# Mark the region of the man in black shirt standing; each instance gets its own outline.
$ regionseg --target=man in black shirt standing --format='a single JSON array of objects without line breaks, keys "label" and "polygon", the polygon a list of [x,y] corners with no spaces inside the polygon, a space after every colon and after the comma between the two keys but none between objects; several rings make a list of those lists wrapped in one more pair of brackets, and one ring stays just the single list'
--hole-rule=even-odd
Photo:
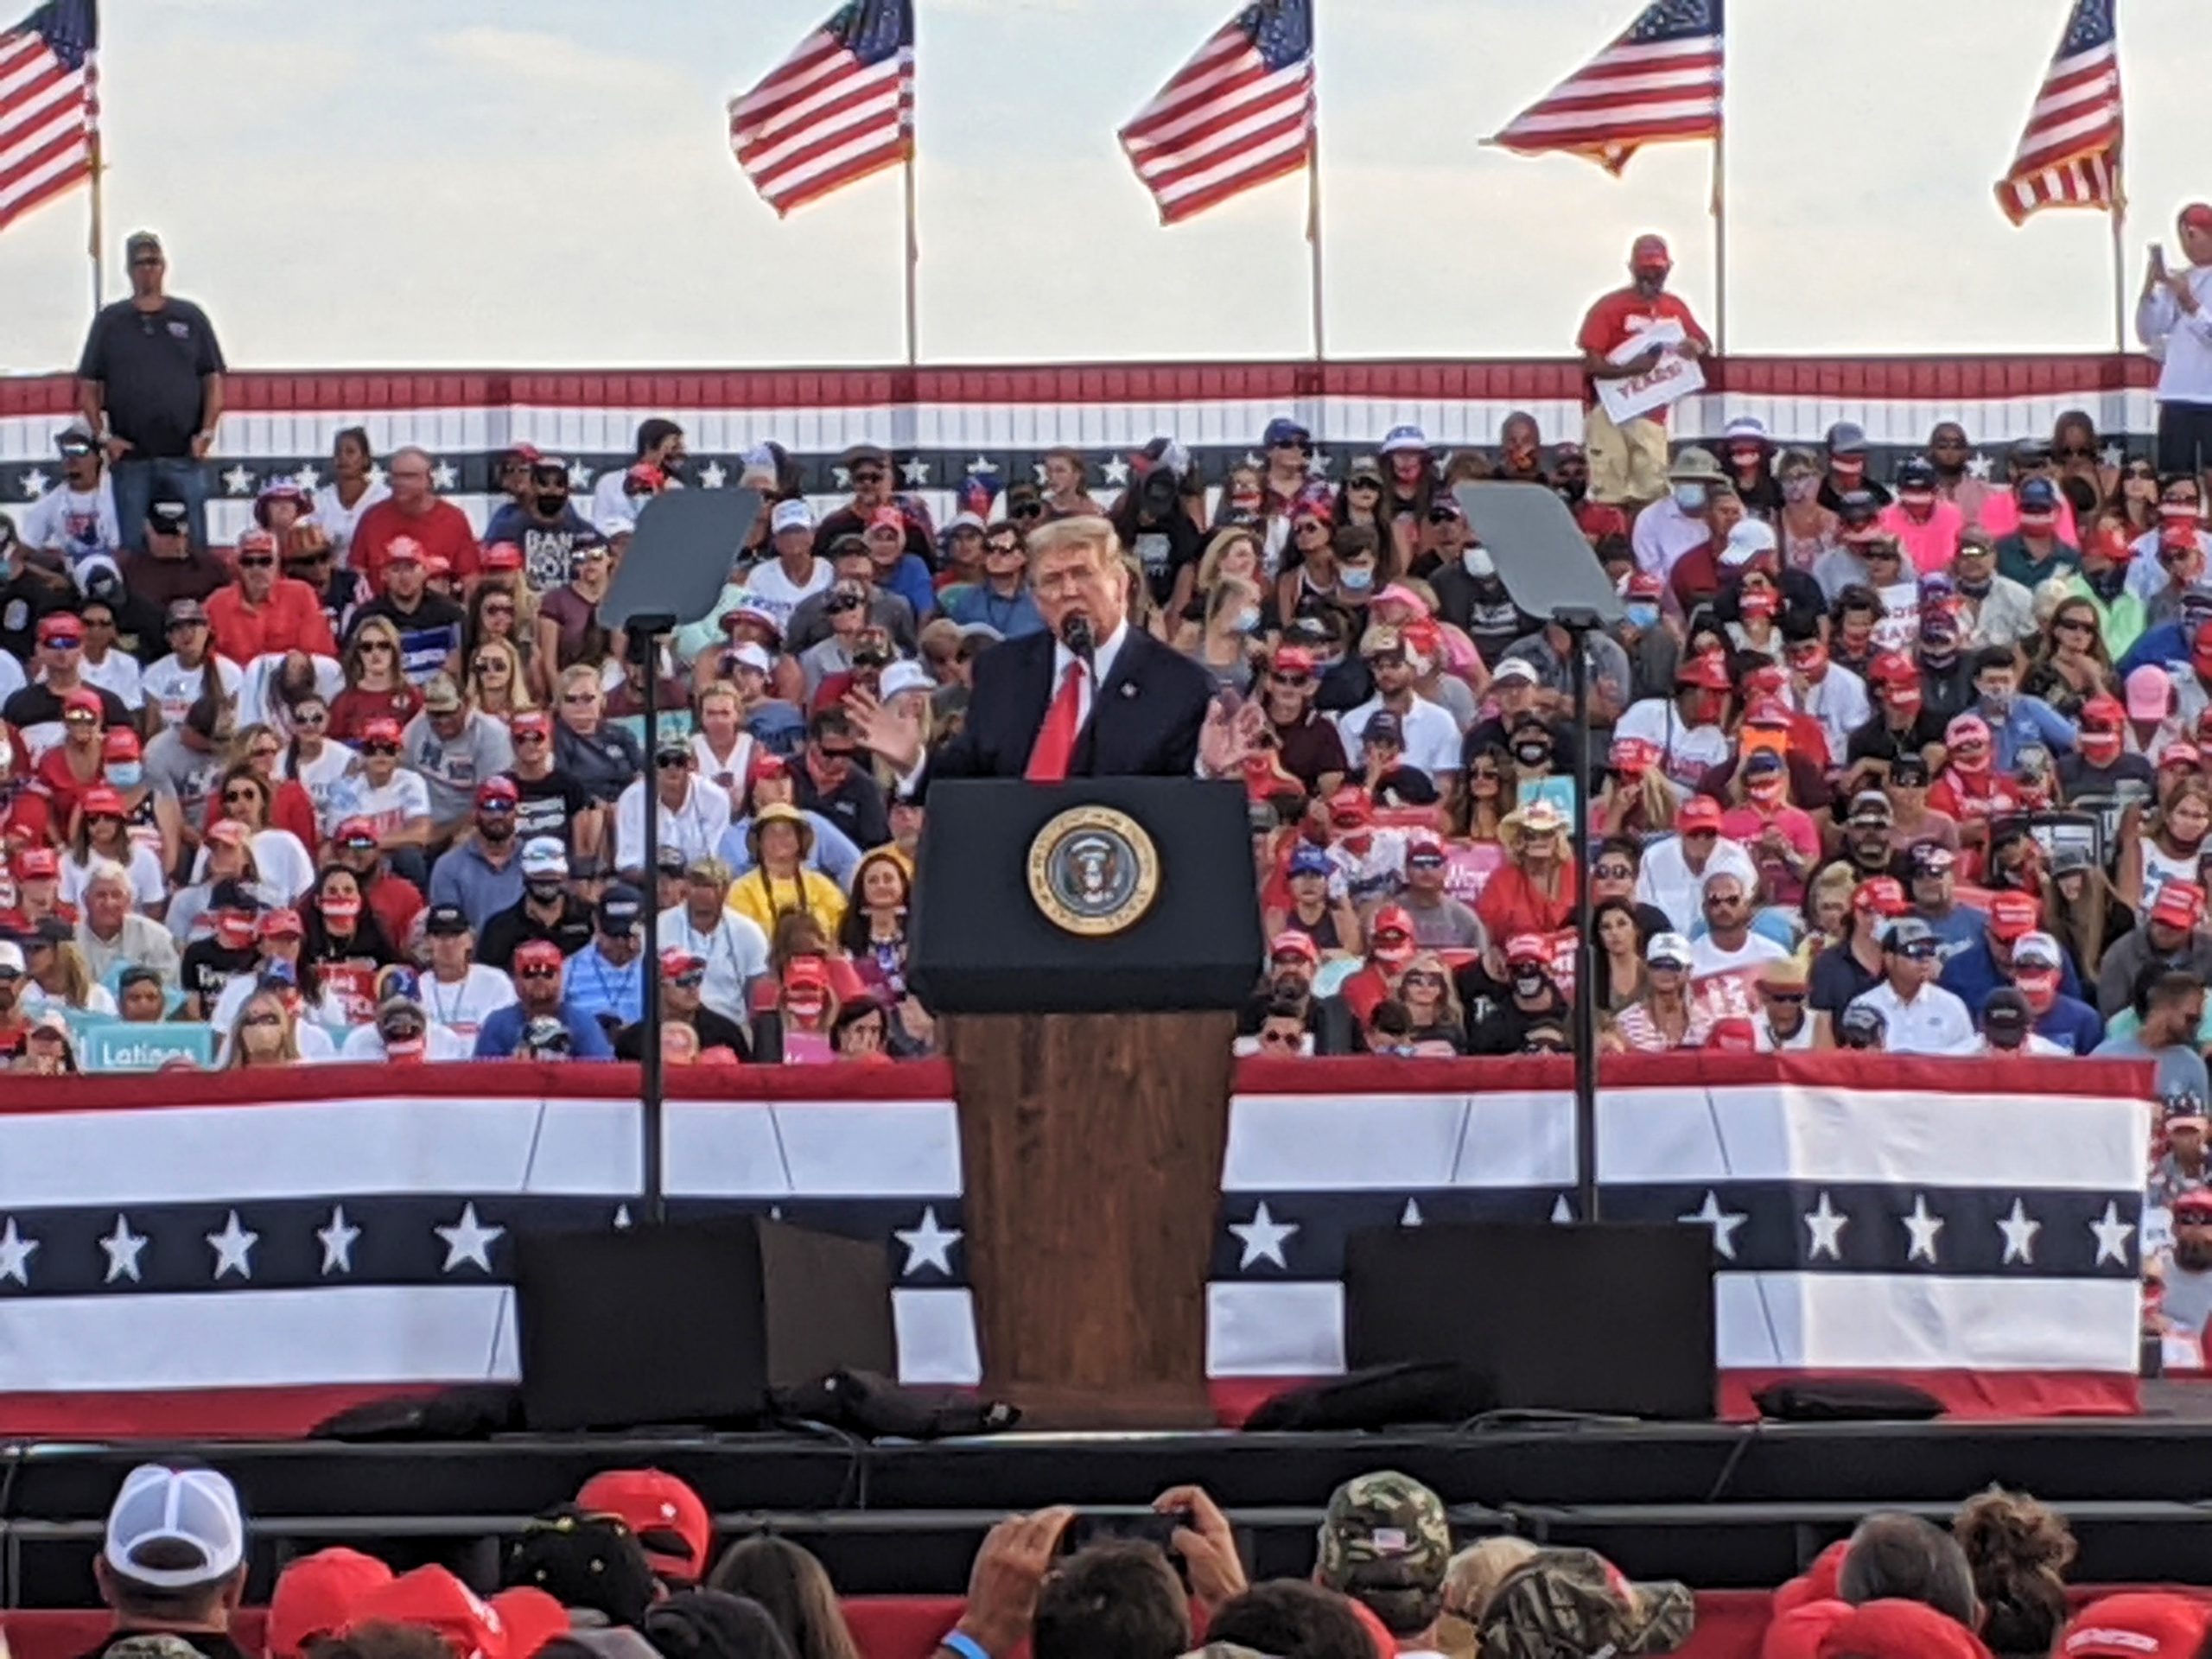
[{"label": "man in black shirt standing", "polygon": [[207,486],[200,464],[209,453],[224,405],[224,359],[210,323],[200,307],[165,295],[166,258],[157,236],[140,231],[125,244],[133,295],[101,308],[92,325],[77,372],[79,407],[85,419],[100,437],[111,468],[118,525],[127,548],[142,549],[149,505],[159,486],[168,486],[188,503],[193,544],[205,547]]}]

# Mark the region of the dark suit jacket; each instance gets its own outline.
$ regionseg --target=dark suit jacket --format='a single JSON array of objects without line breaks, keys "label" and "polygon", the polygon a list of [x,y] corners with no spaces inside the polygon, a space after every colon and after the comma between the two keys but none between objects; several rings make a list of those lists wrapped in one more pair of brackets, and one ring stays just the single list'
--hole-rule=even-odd
[{"label": "dark suit jacket", "polygon": [[[1206,671],[1130,624],[1109,677],[1098,690],[1071,764],[1071,776],[1194,776],[1200,734],[1215,689]],[[1021,778],[1052,698],[1055,641],[1050,633],[1039,632],[992,646],[976,658],[964,726],[954,739],[932,755],[919,787],[943,779]]]}]

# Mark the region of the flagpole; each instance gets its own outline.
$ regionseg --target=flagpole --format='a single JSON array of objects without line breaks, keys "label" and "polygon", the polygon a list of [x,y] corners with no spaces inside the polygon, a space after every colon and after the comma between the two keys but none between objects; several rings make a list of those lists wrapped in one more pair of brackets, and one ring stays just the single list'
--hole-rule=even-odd
[{"label": "flagpole", "polygon": [[[2123,370],[2129,350],[2129,308],[2128,299],[2126,201],[2116,191],[2111,213],[2112,264],[2114,341],[2117,361]],[[2120,390],[2124,394],[2126,389],[2123,378]]]},{"label": "flagpole", "polygon": [[918,365],[918,282],[919,251],[918,248],[915,149],[911,139],[903,166],[904,188],[905,256],[904,317],[906,364],[910,369]]},{"label": "flagpole", "polygon": [[1716,127],[1713,143],[1710,208],[1713,224],[1715,306],[1713,337],[1716,356],[1725,359],[1727,353],[1727,323],[1728,306],[1725,123]]},{"label": "flagpole", "polygon": [[[104,141],[95,116],[89,137],[90,156],[88,255],[92,269],[92,308],[95,317],[105,304]],[[96,99],[96,68],[87,68],[88,88]]]},{"label": "flagpole", "polygon": [[1310,258],[1311,329],[1313,356],[1317,364],[1325,359],[1324,263],[1321,207],[1320,154],[1319,125],[1316,118],[1309,138],[1307,236]]}]

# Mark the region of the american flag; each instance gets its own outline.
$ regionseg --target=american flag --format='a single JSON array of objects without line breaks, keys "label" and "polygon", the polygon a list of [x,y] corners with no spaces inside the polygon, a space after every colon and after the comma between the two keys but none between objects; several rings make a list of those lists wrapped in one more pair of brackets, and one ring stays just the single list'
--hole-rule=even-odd
[{"label": "american flag", "polygon": [[913,142],[913,21],[910,0],[851,0],[804,40],[784,63],[729,105],[729,137],[734,154],[756,189],[780,217],[836,189],[911,158]]},{"label": "american flag", "polygon": [[[322,1066],[189,1077],[16,1079],[0,1128],[0,1434],[296,1434],[330,1409],[397,1389],[517,1376],[511,1266],[519,1231],[625,1227],[638,1215],[640,1150],[634,1074],[613,1066]],[[1598,1124],[1606,1215],[1707,1228],[1714,1245],[1717,1351],[1725,1399],[1778,1373],[1859,1371],[1912,1379],[1960,1410],[2132,1409],[2135,1402],[2150,1068],[2086,1060],[1909,1061],[1822,1056],[1706,1057],[1645,1060],[1608,1075]],[[1574,1103],[1555,1065],[1497,1059],[1408,1081],[1400,1062],[1249,1062],[1230,1116],[1207,1300],[1207,1372],[1225,1414],[1344,1366],[1344,1247],[1361,1229],[1573,1217]],[[671,1081],[665,1165],[672,1215],[759,1212],[882,1244],[890,1272],[901,1375],[917,1386],[972,1386],[982,1377],[965,1234],[982,1197],[965,1192],[949,1070],[925,1063],[874,1068],[757,1068]],[[1113,1217],[1080,1218],[1111,1249]]]},{"label": "american flag", "polygon": [[1122,130],[1119,139],[1136,173],[1155,200],[1163,224],[1176,224],[1245,191],[1309,165],[1315,131],[1313,33],[1311,0],[1258,0],[1211,37]]},{"label": "american flag", "polygon": [[1586,156],[1618,175],[1644,143],[1719,137],[1722,129],[1725,84],[1724,0],[1655,0],[1614,43],[1499,132],[1493,143],[1529,154],[1563,151]]},{"label": "american flag", "polygon": [[2116,0],[2075,0],[2067,28],[2039,92],[2010,170],[1995,188],[1999,204],[2015,226],[2044,207],[2068,207],[2115,210],[2122,205],[2121,162],[2124,111],[2116,37]]},{"label": "american flag", "polygon": [[0,228],[94,175],[99,154],[96,0],[50,0],[0,37]]}]

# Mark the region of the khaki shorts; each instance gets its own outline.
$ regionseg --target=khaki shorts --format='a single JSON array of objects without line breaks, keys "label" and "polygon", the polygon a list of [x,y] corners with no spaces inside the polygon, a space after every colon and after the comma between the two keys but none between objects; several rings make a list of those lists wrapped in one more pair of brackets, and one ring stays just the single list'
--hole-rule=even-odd
[{"label": "khaki shorts", "polygon": [[1601,406],[1593,405],[1586,414],[1585,442],[1591,499],[1611,505],[1642,505],[1668,494],[1669,449],[1666,427],[1655,420],[1640,417],[1618,427]]}]

